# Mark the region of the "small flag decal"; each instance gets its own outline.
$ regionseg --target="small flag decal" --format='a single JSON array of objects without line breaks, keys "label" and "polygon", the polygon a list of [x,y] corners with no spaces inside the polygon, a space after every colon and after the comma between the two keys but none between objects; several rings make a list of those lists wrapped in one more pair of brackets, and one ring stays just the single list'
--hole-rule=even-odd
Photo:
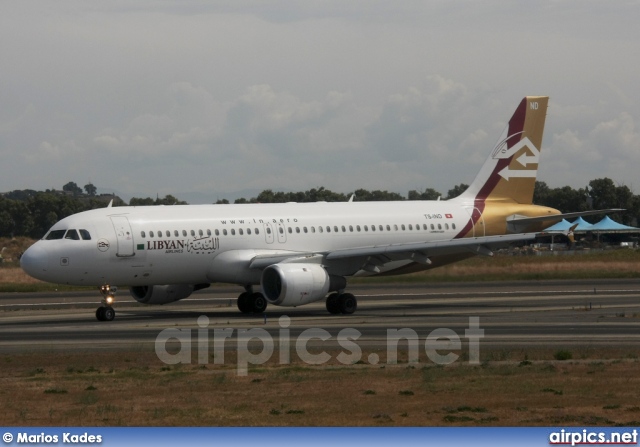
[{"label": "small flag decal", "polygon": [[137,244],[137,250],[144,250],[144,244]]},{"label": "small flag decal", "polygon": [[453,218],[452,214],[445,214],[445,217],[448,218]]}]

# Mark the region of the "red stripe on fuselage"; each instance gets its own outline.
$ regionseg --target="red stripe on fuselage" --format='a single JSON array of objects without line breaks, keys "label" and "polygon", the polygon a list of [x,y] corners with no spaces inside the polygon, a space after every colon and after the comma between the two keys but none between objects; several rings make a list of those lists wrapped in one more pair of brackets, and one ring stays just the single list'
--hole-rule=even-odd
[{"label": "red stripe on fuselage", "polygon": [[[493,171],[479,192],[474,200],[474,210],[470,220],[455,238],[463,237],[471,231],[480,218],[485,208],[485,201],[494,189],[502,177],[498,173],[510,164],[513,156],[507,159],[499,159]],[[507,135],[512,135],[507,140],[507,147],[510,148],[521,140],[520,139],[524,136],[520,133],[523,131],[526,114],[526,107],[527,101],[525,97],[517,108],[509,122],[508,131]]]}]

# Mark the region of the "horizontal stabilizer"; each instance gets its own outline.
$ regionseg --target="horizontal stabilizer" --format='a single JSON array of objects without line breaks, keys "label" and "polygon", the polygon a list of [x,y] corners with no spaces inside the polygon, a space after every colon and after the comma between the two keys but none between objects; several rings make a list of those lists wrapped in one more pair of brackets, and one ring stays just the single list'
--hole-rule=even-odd
[{"label": "horizontal stabilizer", "polygon": [[544,221],[553,223],[562,221],[564,219],[571,219],[584,216],[613,213],[625,211],[625,209],[603,209],[599,210],[592,210],[588,211],[567,213],[533,217],[513,216],[507,218],[507,225],[509,233],[520,233],[528,226],[535,223],[544,222]]}]

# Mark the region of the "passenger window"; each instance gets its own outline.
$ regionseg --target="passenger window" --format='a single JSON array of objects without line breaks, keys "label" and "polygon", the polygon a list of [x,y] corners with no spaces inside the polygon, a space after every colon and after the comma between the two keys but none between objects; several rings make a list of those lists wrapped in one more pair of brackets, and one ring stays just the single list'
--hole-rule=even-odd
[{"label": "passenger window", "polygon": [[300,228],[298,227],[296,227],[296,233],[300,233]]},{"label": "passenger window", "polygon": [[445,229],[448,230],[449,230],[449,226],[448,223],[445,223]]},{"label": "passenger window", "polygon": [[315,233],[315,227],[312,226],[311,228],[311,232],[314,233]]},{"label": "passenger window", "polygon": [[145,231],[141,231],[141,236],[142,238],[146,238],[146,234]]},{"label": "passenger window", "polygon": [[428,230],[428,228],[427,224],[423,224],[423,228],[424,230]]},{"label": "passenger window", "polygon": [[271,228],[267,227],[266,232],[268,233],[266,234],[271,234],[272,232],[271,233]]},{"label": "passenger window", "polygon": [[235,229],[231,229],[231,235],[235,235]]},{"label": "passenger window", "polygon": [[[339,232],[338,226],[334,226],[334,232]],[[342,226],[342,231],[345,232],[346,230],[344,226]]]},{"label": "passenger window", "polygon": [[249,227],[247,230],[247,234],[250,235],[251,235],[251,230]]},{"label": "passenger window", "polygon": [[455,223],[452,223],[452,229],[455,230],[456,228]]},{"label": "passenger window", "polygon": [[304,227],[303,228],[304,233],[308,233],[308,230],[306,226]]},{"label": "passenger window", "polygon": [[331,228],[332,227],[328,226],[327,225],[326,230],[329,234],[331,232]]},{"label": "passenger window", "polygon": [[404,232],[406,229],[405,225],[403,224],[402,223],[401,228]]},{"label": "passenger window", "polygon": [[255,234],[258,235],[259,233],[259,231],[256,227],[255,232]]},{"label": "passenger window", "polygon": [[211,236],[212,234],[211,230],[209,229],[207,229],[207,236]]},{"label": "passenger window", "polygon": [[398,225],[396,224],[394,224],[394,231],[398,231]]},{"label": "passenger window", "polygon": [[171,235],[170,231],[168,229],[166,232],[166,236],[168,239]]},{"label": "passenger window", "polygon": [[150,231],[149,234],[152,239],[154,236],[154,232],[152,231]]},{"label": "passenger window", "polygon": [[289,234],[293,234],[291,233],[293,232],[292,227],[288,227],[288,230]]},{"label": "passenger window", "polygon": [[322,232],[324,231],[322,225],[321,227],[320,225],[318,229],[320,233],[324,233]]},{"label": "passenger window", "polygon": [[[375,225],[372,225],[371,227],[371,231],[376,231]],[[366,230],[366,225],[365,227],[365,232]]]},{"label": "passenger window", "polygon": [[410,224],[409,223],[408,228],[409,230],[413,230],[413,226]]},{"label": "passenger window", "polygon": [[179,233],[178,230],[174,230],[174,237],[179,237]]},{"label": "passenger window", "polygon": [[353,232],[353,226],[350,225],[349,227],[349,231],[352,232]]},{"label": "passenger window", "polygon": [[223,229],[223,235],[226,236],[227,234],[227,230],[225,229]]},{"label": "passenger window", "polygon": [[442,228],[441,224],[438,224],[438,230],[441,230]]},{"label": "passenger window", "polygon": [[80,240],[80,238],[77,231],[74,229],[70,229],[72,230],[68,230],[65,236],[65,239],[76,240]]},{"label": "passenger window", "polygon": [[195,232],[194,230],[190,230],[190,233],[192,237],[195,237]]},{"label": "passenger window", "polygon": [[187,236],[187,232],[186,230],[182,230],[182,234],[184,238],[185,237]]},{"label": "passenger window", "polygon": [[432,230],[434,230],[435,229],[434,224],[430,224],[431,231]]},{"label": "passenger window", "polygon": [[203,230],[199,229],[201,230],[198,230],[198,233],[200,237],[203,237],[204,233],[203,234]]},{"label": "passenger window", "polygon": [[239,231],[239,235],[243,235],[243,229],[240,228]]},{"label": "passenger window", "polygon": [[218,236],[220,235],[218,234],[220,234],[218,229],[215,230],[215,235]]}]

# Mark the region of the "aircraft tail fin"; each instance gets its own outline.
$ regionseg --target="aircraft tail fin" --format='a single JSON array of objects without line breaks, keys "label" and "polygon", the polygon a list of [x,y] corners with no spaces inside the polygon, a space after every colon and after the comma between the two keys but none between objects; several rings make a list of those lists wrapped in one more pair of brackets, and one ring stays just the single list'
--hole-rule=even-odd
[{"label": "aircraft tail fin", "polygon": [[524,98],[518,106],[492,152],[475,179],[466,191],[458,198],[472,202],[501,201],[523,204],[531,204],[533,196],[538,167],[548,101],[548,96],[529,96]]}]

